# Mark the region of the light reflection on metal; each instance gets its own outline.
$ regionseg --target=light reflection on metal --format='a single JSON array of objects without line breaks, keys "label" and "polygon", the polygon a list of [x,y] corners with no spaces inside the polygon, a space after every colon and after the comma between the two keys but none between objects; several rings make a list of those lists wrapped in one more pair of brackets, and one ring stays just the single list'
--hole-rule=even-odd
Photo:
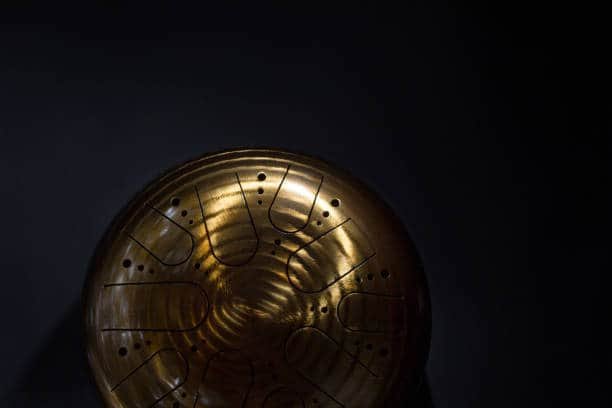
[{"label": "light reflection on metal", "polygon": [[376,195],[348,175],[318,160],[287,152],[249,149],[214,154],[188,163],[162,176],[136,197],[116,219],[95,254],[85,291],[88,360],[104,400],[111,407],[297,406],[361,407],[380,406],[394,399],[400,391],[415,384],[421,376],[429,344],[429,300],[420,260],[402,225]]}]

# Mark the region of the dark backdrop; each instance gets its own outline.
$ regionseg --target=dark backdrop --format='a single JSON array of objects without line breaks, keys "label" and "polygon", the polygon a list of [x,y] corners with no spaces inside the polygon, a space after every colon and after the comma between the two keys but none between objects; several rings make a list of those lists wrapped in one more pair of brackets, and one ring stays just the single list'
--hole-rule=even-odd
[{"label": "dark backdrop", "polygon": [[[79,299],[88,261],[99,238],[118,210],[143,186],[163,170],[204,153],[242,146],[280,147],[318,156],[351,171],[381,194],[404,220],[423,258],[431,291],[433,311],[433,336],[427,372],[435,407],[499,407],[554,406],[570,402],[583,406],[610,401],[603,380],[592,370],[610,355],[597,353],[588,339],[595,335],[589,308],[600,305],[599,274],[572,276],[533,258],[535,252],[562,258],[583,274],[592,258],[604,254],[603,244],[577,246],[590,253],[562,252],[563,230],[574,210],[567,200],[546,200],[536,223],[557,228],[551,238],[533,238],[534,197],[544,198],[556,186],[582,192],[577,170],[592,167],[591,154],[607,157],[607,152],[579,138],[606,132],[600,123],[606,108],[592,98],[592,89],[604,86],[595,76],[604,70],[592,40],[599,36],[597,23],[581,33],[590,41],[581,42],[573,31],[582,13],[561,20],[555,8],[518,6],[496,9],[460,6],[437,1],[412,3],[405,9],[343,7],[315,9],[306,4],[271,8],[255,7],[119,6],[120,2],[75,9],[7,7],[0,16],[0,144],[2,316],[0,395],[8,406],[100,406],[82,357]],[[570,357],[568,336],[577,331],[586,339],[578,357]],[[586,288],[584,280],[590,280],[586,309],[577,310],[573,294]],[[604,173],[593,167],[590,179],[598,179]]]}]

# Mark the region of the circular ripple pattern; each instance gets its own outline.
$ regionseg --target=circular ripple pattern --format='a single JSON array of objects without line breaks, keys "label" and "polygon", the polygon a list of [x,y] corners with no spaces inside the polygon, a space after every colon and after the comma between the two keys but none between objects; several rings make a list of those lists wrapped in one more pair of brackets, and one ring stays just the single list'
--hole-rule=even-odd
[{"label": "circular ripple pattern", "polygon": [[419,382],[429,345],[429,300],[420,260],[402,225],[377,196],[349,176],[321,161],[295,154],[271,150],[238,150],[202,157],[161,176],[134,199],[117,218],[96,250],[85,291],[88,358],[105,403],[114,407],[367,407],[388,404],[402,391]]}]

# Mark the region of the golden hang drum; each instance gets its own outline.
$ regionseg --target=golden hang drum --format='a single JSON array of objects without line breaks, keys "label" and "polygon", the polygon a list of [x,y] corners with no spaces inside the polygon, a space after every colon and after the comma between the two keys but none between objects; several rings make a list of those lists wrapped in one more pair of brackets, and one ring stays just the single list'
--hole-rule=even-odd
[{"label": "golden hang drum", "polygon": [[429,299],[420,259],[399,220],[375,194],[347,174],[317,159],[282,151],[249,149],[223,152],[197,159],[166,173],[144,189],[116,218],[95,252],[85,289],[85,317],[88,359],[102,397],[109,407],[374,407],[388,404],[421,379],[429,345],[430,323]]}]

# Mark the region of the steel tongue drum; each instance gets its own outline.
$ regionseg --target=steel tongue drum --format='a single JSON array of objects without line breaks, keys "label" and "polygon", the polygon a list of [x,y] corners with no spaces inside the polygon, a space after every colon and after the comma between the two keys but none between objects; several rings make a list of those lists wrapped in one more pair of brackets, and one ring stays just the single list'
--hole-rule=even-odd
[{"label": "steel tongue drum", "polygon": [[423,374],[430,339],[430,307],[426,281],[418,253],[400,221],[379,197],[347,173],[317,159],[283,151],[264,149],[243,149],[209,155],[187,163],[160,176],[133,199],[114,220],[96,250],[84,290],[87,355],[95,381],[106,404],[111,407],[370,407],[394,404],[418,384]]}]

